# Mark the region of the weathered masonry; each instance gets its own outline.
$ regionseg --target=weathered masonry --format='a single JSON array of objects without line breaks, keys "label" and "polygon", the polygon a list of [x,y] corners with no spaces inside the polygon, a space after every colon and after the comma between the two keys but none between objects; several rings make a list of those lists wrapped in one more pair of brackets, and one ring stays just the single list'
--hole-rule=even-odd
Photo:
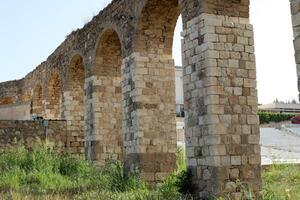
[{"label": "weathered masonry", "polygon": [[[298,85],[299,92],[300,90],[300,0],[290,0],[291,4],[292,19],[293,29],[295,40],[294,39],[295,54],[295,58],[297,66]],[[299,97],[300,99],[300,96]]]},{"label": "weathered masonry", "polygon": [[[108,157],[124,161],[127,170],[138,171],[144,180],[154,183],[162,180],[175,169],[176,147],[174,63],[172,56],[172,44],[175,25],[179,15],[183,17],[182,52],[184,71],[184,92],[186,116],[186,151],[189,168],[193,175],[193,181],[197,189],[197,198],[228,195],[239,196],[235,182],[239,180],[248,185],[256,196],[261,188],[260,167],[259,124],[257,114],[256,73],[253,34],[253,28],[249,21],[249,0],[115,0],[81,29],[71,33],[49,58],[23,79],[0,84],[0,103],[5,109],[20,110],[11,118],[24,119],[32,115],[50,119],[66,121],[67,134],[73,138],[68,145],[82,151],[85,143],[85,156],[101,166]],[[14,107],[21,104],[30,105],[30,115],[26,114],[28,106]],[[5,116],[0,106],[0,118],[4,120]]]}]

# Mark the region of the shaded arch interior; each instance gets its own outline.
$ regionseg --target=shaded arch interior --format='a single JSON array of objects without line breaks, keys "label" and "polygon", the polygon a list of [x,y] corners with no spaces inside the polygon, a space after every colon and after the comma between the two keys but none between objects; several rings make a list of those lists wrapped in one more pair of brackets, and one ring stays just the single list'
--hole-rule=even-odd
[{"label": "shaded arch interior", "polygon": [[84,88],[85,82],[85,68],[83,58],[81,55],[77,54],[77,55],[73,56],[68,67],[66,83],[66,87],[63,94],[63,101],[64,99],[63,108],[63,113],[62,118],[68,121],[68,129],[69,133],[74,137],[73,140],[68,141],[68,146],[74,150],[72,151],[79,151],[84,148],[84,120],[85,102],[84,104],[85,98]]},{"label": "shaded arch interior", "polygon": [[60,113],[61,95],[61,81],[60,77],[58,73],[53,73],[55,74],[52,74],[48,82],[47,92],[46,109],[45,118],[47,119],[51,119],[55,120],[56,119],[60,119]]},{"label": "shaded arch interior", "polygon": [[33,92],[32,103],[32,115],[35,116],[42,116],[42,88],[41,84],[37,84],[34,88]]},{"label": "shaded arch interior", "polygon": [[117,33],[112,29],[107,29],[101,36],[96,50],[95,63],[92,70],[93,74],[93,107],[94,111],[93,132],[93,154],[91,159],[101,165],[108,159],[123,160],[123,147],[122,124],[122,98],[121,81],[122,47]]},{"label": "shaded arch interior", "polygon": [[136,34],[135,51],[138,52],[154,52],[158,51],[163,54],[172,55],[172,49],[174,32],[176,25],[178,19],[180,14],[180,8],[177,0],[161,1],[163,0],[148,0],[145,6],[142,11]]}]

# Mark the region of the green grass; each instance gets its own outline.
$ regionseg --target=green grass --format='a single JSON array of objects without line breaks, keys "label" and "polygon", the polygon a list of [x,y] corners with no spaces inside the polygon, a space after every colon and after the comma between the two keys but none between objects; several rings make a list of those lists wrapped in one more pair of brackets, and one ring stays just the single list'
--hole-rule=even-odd
[{"label": "green grass", "polygon": [[[4,150],[0,151],[0,199],[93,199],[125,199],[135,200],[150,199],[157,199],[168,200],[181,199],[182,195],[179,191],[180,183],[186,179],[179,180],[176,172],[172,175],[164,182],[160,184],[155,188],[150,189],[145,183],[140,180],[136,174],[125,173],[121,164],[113,161],[108,161],[106,165],[101,168],[97,168],[90,162],[78,157],[72,157],[68,155],[59,155],[48,150],[39,148],[35,148],[31,150],[27,150],[23,148],[16,149]],[[177,166],[183,168],[184,162],[180,161]],[[183,150],[177,153],[183,158]]]},{"label": "green grass", "polygon": [[[193,190],[191,183],[191,174],[184,172],[185,167],[184,154],[182,149],[178,149],[177,171],[168,177],[165,181],[154,188],[149,187],[139,179],[137,175],[124,173],[123,166],[116,162],[110,160],[103,168],[97,168],[90,162],[78,157],[72,157],[68,155],[59,155],[45,149],[37,149],[27,150],[23,148],[0,151],[0,200],[23,200],[41,199],[61,200],[68,199],[87,200],[89,199],[96,200],[174,200],[191,199],[190,194]],[[300,199],[300,167],[295,165],[274,165],[265,170],[262,175],[263,187],[262,194],[263,200],[293,200]]]},{"label": "green grass", "polygon": [[263,186],[263,195],[264,199],[269,200],[285,200],[289,199],[294,200],[300,199],[300,167],[296,165],[273,165],[267,170],[262,174]]}]

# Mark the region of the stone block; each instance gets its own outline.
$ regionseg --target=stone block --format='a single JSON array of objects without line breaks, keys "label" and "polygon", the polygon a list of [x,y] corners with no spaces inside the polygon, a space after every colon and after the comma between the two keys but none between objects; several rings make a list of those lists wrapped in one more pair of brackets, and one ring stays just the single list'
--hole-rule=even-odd
[{"label": "stone block", "polygon": [[242,163],[242,161],[241,156],[231,156],[231,164],[234,166],[243,164]]},{"label": "stone block", "polygon": [[247,115],[247,123],[250,125],[254,125],[259,124],[259,120],[257,115]]},{"label": "stone block", "polygon": [[297,13],[293,15],[292,16],[292,23],[294,27],[299,26],[300,26],[300,12]]}]

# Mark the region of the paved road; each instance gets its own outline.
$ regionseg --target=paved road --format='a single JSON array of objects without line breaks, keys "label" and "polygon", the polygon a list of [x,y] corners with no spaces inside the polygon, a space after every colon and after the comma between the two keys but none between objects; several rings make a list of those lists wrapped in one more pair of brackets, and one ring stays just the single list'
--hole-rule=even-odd
[{"label": "paved road", "polygon": [[262,159],[262,164],[265,165],[275,163],[300,163],[300,133],[299,135],[293,134],[291,132],[284,130],[280,130],[273,128],[261,128],[261,141],[260,141],[262,148],[261,147]]}]

